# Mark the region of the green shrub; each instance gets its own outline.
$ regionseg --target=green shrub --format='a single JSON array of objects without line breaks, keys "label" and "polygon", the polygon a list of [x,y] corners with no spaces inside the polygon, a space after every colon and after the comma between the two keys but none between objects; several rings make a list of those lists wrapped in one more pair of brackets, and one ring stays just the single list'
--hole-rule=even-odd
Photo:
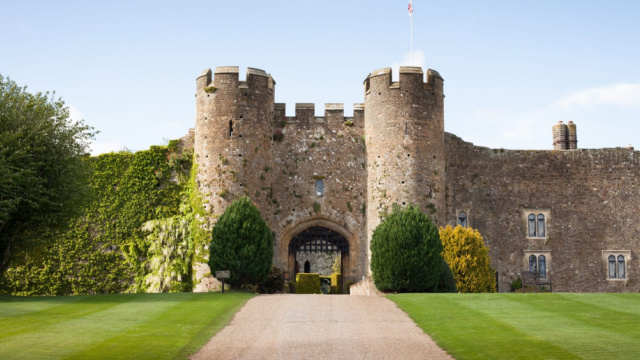
[{"label": "green shrub", "polygon": [[442,261],[441,253],[442,248],[437,227],[433,224],[429,218],[416,207],[410,206],[404,209],[395,206],[393,211],[374,231],[371,243],[371,267],[374,284],[381,292],[420,292],[435,291],[441,271]]},{"label": "green shrub", "polygon": [[349,294],[350,294],[350,287],[355,284],[353,281],[349,280],[344,285],[344,293]]},{"label": "green shrub", "polygon": [[258,209],[248,197],[242,197],[233,202],[220,217],[212,230],[212,238],[210,249],[209,265],[212,272],[223,270],[230,270],[231,276],[228,281],[232,288],[239,288],[244,284],[260,284],[266,281],[272,264],[273,250],[273,233],[262,218]]},{"label": "green shrub", "polygon": [[491,267],[491,261],[488,248],[484,243],[483,238],[477,230],[460,226],[453,228],[449,225],[445,228],[440,228],[440,236],[443,247],[442,256],[449,265],[453,273],[458,291],[462,293],[478,293],[487,292],[491,293],[496,291],[495,271]]},{"label": "green shrub", "polygon": [[282,292],[284,287],[284,280],[281,273],[280,269],[276,266],[272,266],[269,273],[266,281],[259,285],[259,291],[261,293],[272,294]]},{"label": "green shrub", "polygon": [[337,273],[333,273],[330,275],[331,283],[331,293],[334,294],[341,294],[343,293],[342,288],[342,278],[341,274]]},{"label": "green shrub", "polygon": [[442,269],[438,283],[437,292],[442,293],[457,293],[457,289],[455,279],[451,270],[446,261],[442,260]]},{"label": "green shrub", "polygon": [[511,290],[512,292],[523,289],[522,288],[522,280],[520,276],[518,276],[510,285]]},{"label": "green shrub", "polygon": [[290,281],[287,283],[289,288],[289,293],[295,294],[296,292],[296,282],[292,281]]},{"label": "green shrub", "polygon": [[298,273],[296,276],[296,292],[299,294],[321,294],[320,281],[320,275],[316,273]]}]

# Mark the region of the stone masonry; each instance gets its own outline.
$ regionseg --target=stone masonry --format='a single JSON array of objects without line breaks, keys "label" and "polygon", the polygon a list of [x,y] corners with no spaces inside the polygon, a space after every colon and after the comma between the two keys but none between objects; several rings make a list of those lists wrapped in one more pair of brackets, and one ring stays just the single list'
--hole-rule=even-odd
[{"label": "stone masonry", "polygon": [[[493,266],[498,274],[500,291],[509,291],[509,285],[521,271],[530,269],[529,257],[544,255],[547,275],[553,283],[553,291],[640,291],[640,269],[637,256],[640,245],[640,153],[628,148],[578,150],[575,124],[553,126],[553,150],[517,151],[478,147],[444,131],[444,107],[443,78],[435,71],[412,67],[400,67],[399,82],[392,82],[391,68],[371,72],[364,81],[364,104],[355,104],[353,117],[344,117],[343,104],[324,104],[324,117],[315,117],[315,104],[296,104],[294,117],[286,117],[285,104],[275,103],[275,80],[263,70],[248,68],[245,81],[239,80],[239,67],[217,67],[214,73],[207,69],[197,78],[196,101],[197,110],[194,148],[198,170],[197,180],[212,225],[234,198],[245,195],[252,199],[275,234],[274,263],[292,276],[296,271],[296,260],[314,258],[291,251],[292,239],[309,228],[319,227],[331,230],[348,241],[349,251],[341,254],[344,281],[356,281],[369,274],[369,246],[372,232],[394,205],[416,205],[439,225],[456,225],[462,213],[466,216],[468,226],[479,229],[489,247]],[[542,216],[544,230],[535,236],[530,236],[528,218],[531,214]],[[625,257],[622,269],[611,278],[608,260],[610,255]],[[205,264],[200,264],[197,273],[208,274]]]}]

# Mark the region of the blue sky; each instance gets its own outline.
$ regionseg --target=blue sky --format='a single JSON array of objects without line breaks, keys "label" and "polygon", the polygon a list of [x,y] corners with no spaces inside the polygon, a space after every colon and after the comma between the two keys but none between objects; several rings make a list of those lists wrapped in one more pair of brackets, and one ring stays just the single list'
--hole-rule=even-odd
[{"label": "blue sky", "polygon": [[[317,115],[322,115],[324,102],[344,102],[347,116],[352,113],[352,104],[363,102],[362,80],[374,69],[408,63],[410,45],[408,1],[212,1],[0,1],[0,73],[33,91],[55,90],[72,109],[73,115],[81,118],[101,132],[92,146],[95,153],[126,148],[138,150],[184,135],[195,122],[195,78],[203,69],[229,65],[240,65],[242,78],[247,66],[264,69],[276,79],[276,101],[287,103],[287,113],[293,115],[295,102],[315,102]],[[445,129],[477,145],[511,149],[551,149],[551,127],[560,120],[576,122],[580,149],[640,145],[637,139],[640,128],[640,1],[432,1],[414,0],[414,64],[438,70],[445,80]]]}]

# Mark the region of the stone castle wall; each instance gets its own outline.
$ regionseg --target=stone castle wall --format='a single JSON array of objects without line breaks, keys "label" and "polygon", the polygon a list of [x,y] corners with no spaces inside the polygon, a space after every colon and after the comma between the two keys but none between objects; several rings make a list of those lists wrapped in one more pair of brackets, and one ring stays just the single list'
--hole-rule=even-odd
[{"label": "stone castle wall", "polygon": [[[349,242],[349,254],[342,259],[344,281],[357,281],[369,273],[369,246],[372,232],[393,205],[415,205],[434,219],[438,225],[455,224],[461,210],[466,213],[469,226],[478,229],[491,249],[492,265],[498,271],[500,291],[509,291],[509,284],[528,266],[527,257],[544,255],[554,291],[640,291],[640,269],[637,256],[640,243],[640,153],[627,149],[516,151],[478,147],[444,131],[444,105],[443,80],[437,72],[428,69],[426,77],[419,67],[400,67],[399,82],[392,82],[391,69],[374,70],[364,81],[364,104],[355,104],[353,117],[345,117],[342,104],[326,104],[324,117],[315,116],[315,104],[296,104],[294,117],[286,117],[285,104],[275,103],[275,80],[264,71],[248,68],[246,81],[240,81],[238,67],[218,67],[213,75],[209,69],[197,77],[197,112],[194,147],[198,172],[197,179],[212,225],[234,199],[245,194],[252,199],[275,234],[274,264],[294,275],[296,258],[289,250],[289,243],[298,234],[311,227],[325,227],[342,235]],[[553,145],[571,150],[577,143],[575,124],[553,128]],[[626,256],[626,277],[622,280],[608,280],[606,257],[611,254]],[[544,215],[546,233],[542,236],[528,236],[528,214]],[[197,273],[207,274],[206,264],[200,264]],[[317,194],[316,182],[322,182],[324,193]]]},{"label": "stone castle wall", "polygon": [[[547,266],[553,285],[553,291],[579,292],[600,291],[640,291],[640,271],[637,252],[640,248],[640,152],[622,148],[608,149],[583,149],[567,151],[516,151],[479,147],[446,133],[446,221],[454,226],[458,212],[465,211],[468,217],[469,226],[478,229],[489,246],[493,266],[499,273],[499,291],[509,291],[509,285],[528,265],[528,254],[547,253]],[[627,263],[627,280],[608,280],[606,256],[608,250],[629,255]],[[546,236],[542,238],[528,237],[527,213],[545,213],[547,220]]]}]

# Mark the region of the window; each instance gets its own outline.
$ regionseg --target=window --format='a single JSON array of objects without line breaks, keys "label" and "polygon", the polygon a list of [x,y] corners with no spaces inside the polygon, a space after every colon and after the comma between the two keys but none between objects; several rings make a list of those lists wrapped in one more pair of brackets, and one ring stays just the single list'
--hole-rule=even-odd
[{"label": "window", "polygon": [[547,278],[549,270],[548,268],[548,264],[550,257],[550,251],[547,250],[543,251],[525,251],[525,268],[532,272],[538,272],[540,278]]},{"label": "window", "polygon": [[536,237],[536,231],[535,216],[534,214],[530,214],[528,218],[529,237]]},{"label": "window", "polygon": [[537,272],[537,258],[535,255],[531,255],[529,258],[529,271],[533,272]]},{"label": "window", "polygon": [[464,211],[460,211],[458,215],[458,225],[459,225],[463,227],[467,227],[467,216],[465,212]]},{"label": "window", "polygon": [[233,133],[233,123],[230,119],[229,124],[229,137],[232,137]]},{"label": "window", "polygon": [[316,180],[315,185],[315,192],[316,196],[320,196],[318,197],[324,196],[324,184],[323,180]]},{"label": "window", "polygon": [[544,255],[540,255],[538,258],[538,263],[539,275],[541,278],[545,278],[546,276],[546,258]]},{"label": "window", "polygon": [[603,258],[607,265],[607,280],[626,280],[627,278],[626,270],[627,260],[630,259],[630,251],[626,250],[614,250],[610,251],[603,251]]},{"label": "window", "polygon": [[547,225],[546,223],[549,216],[549,210],[540,210],[524,209],[526,222],[527,226],[527,236],[530,238],[547,238]]},{"label": "window", "polygon": [[545,218],[543,214],[538,214],[537,218],[538,222],[537,231],[537,236],[540,237],[545,237]]}]

